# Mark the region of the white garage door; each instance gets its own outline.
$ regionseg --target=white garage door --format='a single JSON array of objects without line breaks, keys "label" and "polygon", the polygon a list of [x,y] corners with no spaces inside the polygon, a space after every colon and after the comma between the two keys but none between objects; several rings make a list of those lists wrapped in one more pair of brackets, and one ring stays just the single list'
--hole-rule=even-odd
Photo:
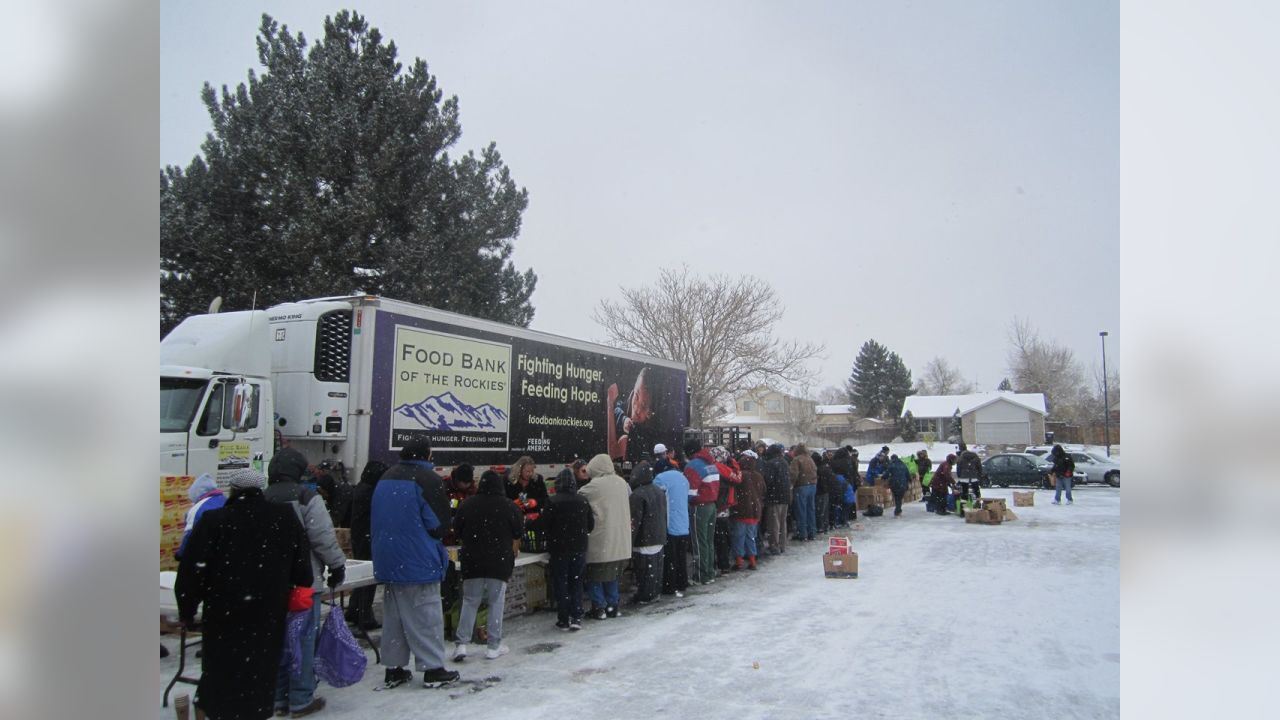
[{"label": "white garage door", "polygon": [[976,423],[976,441],[980,444],[1031,444],[1030,423],[1022,420],[1021,422],[982,422]]}]

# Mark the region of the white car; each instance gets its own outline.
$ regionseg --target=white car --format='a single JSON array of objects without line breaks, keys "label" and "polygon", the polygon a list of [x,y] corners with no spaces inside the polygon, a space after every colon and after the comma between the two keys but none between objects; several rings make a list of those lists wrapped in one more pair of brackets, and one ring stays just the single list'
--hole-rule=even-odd
[{"label": "white car", "polygon": [[1072,451],[1068,453],[1074,462],[1077,477],[1082,470],[1087,476],[1089,483],[1105,483],[1113,487],[1120,487],[1120,468],[1119,461],[1097,453]]}]

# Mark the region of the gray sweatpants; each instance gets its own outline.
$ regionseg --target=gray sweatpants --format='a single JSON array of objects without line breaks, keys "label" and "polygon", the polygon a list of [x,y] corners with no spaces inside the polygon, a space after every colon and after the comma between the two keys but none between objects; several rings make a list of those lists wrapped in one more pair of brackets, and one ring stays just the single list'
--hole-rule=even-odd
[{"label": "gray sweatpants", "polygon": [[483,597],[487,596],[489,610],[486,628],[488,633],[488,647],[495,649],[501,645],[503,622],[503,614],[507,585],[506,581],[490,578],[472,578],[463,580],[462,589],[463,604],[460,614],[456,637],[458,642],[467,643],[473,635],[476,616]]},{"label": "gray sweatpants", "polygon": [[423,584],[385,584],[381,654],[382,665],[389,667],[405,667],[412,649],[418,671],[444,667],[444,622],[439,583]]}]

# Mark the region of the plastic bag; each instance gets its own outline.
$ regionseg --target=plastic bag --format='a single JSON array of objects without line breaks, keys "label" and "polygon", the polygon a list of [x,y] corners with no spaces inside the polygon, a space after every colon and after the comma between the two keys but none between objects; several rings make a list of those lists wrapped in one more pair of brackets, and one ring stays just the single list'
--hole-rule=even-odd
[{"label": "plastic bag", "polygon": [[345,687],[360,681],[363,677],[367,664],[367,658],[363,650],[358,644],[347,626],[341,607],[334,607],[327,615],[320,634],[315,656],[315,670],[320,679],[334,687]]},{"label": "plastic bag", "polygon": [[287,666],[291,677],[298,678],[301,672],[301,646],[310,615],[310,609],[289,613],[286,620],[285,644],[281,664]]}]

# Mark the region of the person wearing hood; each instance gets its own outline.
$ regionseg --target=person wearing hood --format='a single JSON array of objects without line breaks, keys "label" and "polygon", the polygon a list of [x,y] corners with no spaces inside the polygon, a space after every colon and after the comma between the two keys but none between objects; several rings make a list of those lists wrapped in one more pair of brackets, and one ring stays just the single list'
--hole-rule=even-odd
[{"label": "person wearing hood", "polygon": [[[351,545],[353,558],[361,560],[372,560],[371,512],[373,495],[378,481],[387,468],[386,464],[375,459],[366,464],[361,473],[360,480],[353,490],[351,508]],[[374,615],[373,608],[376,586],[371,585],[353,590],[351,597],[352,614],[358,627],[368,630],[381,628]]]},{"label": "person wearing hood", "polygon": [[268,466],[268,484],[263,496],[267,501],[289,505],[301,523],[306,534],[311,557],[313,584],[313,602],[301,634],[300,673],[292,676],[288,665],[281,665],[277,677],[276,708],[287,707],[293,713],[313,713],[324,707],[325,699],[315,697],[316,681],[314,670],[314,653],[319,627],[321,604],[318,596],[325,584],[323,572],[328,568],[328,584],[331,589],[341,585],[345,576],[346,558],[339,545],[329,512],[319,494],[302,482],[308,467],[307,459],[297,450],[287,446],[274,456]]},{"label": "person wearing hood", "polygon": [[[285,639],[285,622],[290,594],[294,587],[311,587],[313,579],[306,535],[295,513],[284,505],[268,502],[262,493],[266,480],[258,471],[246,468],[230,473],[230,496],[224,507],[206,512],[194,527],[179,566],[174,587],[180,620],[189,629],[202,631],[202,669],[193,704],[208,718],[264,718],[297,710],[309,714],[316,710],[300,706],[293,708],[277,701],[275,690]],[[196,626],[196,611],[202,606],[202,625]],[[323,707],[323,698],[314,701]]]},{"label": "person wearing hood", "polygon": [[428,439],[408,441],[400,451],[401,462],[387,470],[377,484],[372,501],[372,546],[375,579],[385,586],[381,661],[386,668],[384,681],[389,688],[412,679],[412,672],[406,668],[412,650],[417,669],[423,671],[423,686],[433,688],[442,687],[458,679],[459,673],[445,669],[444,621],[440,590],[450,558],[442,541],[451,525],[451,512],[443,481],[430,461],[432,450]]},{"label": "person wearing hood", "polygon": [[666,491],[655,485],[651,469],[647,464],[641,463],[635,466],[630,476],[631,493],[629,497],[632,531],[632,566],[637,586],[633,600],[636,604],[645,605],[657,600],[662,587],[664,548],[667,536],[667,523],[668,513]]},{"label": "person wearing hood", "polygon": [[796,535],[791,539],[800,542],[814,541],[816,534],[816,496],[817,468],[805,444],[801,443],[795,446],[789,469],[793,490],[795,509]]},{"label": "person wearing hood", "polygon": [[744,565],[752,570],[757,570],[757,534],[758,526],[763,509],[763,500],[765,492],[765,480],[756,469],[757,457],[755,451],[747,450],[741,456],[739,464],[742,469],[742,481],[736,496],[736,501],[731,512],[734,528],[733,540],[734,570],[742,570]]},{"label": "person wearing hood", "polygon": [[830,463],[830,468],[835,477],[835,490],[830,499],[830,506],[831,526],[838,528],[848,527],[847,519],[849,511],[853,511],[856,518],[856,506],[850,506],[846,501],[846,497],[851,495],[854,472],[851,467],[856,467],[851,458],[848,445],[837,449],[833,455]]},{"label": "person wearing hood", "polygon": [[786,520],[791,497],[791,484],[789,467],[783,455],[784,447],[776,442],[767,449],[761,474],[765,482],[764,511],[769,555],[777,555],[785,553],[787,539]]},{"label": "person wearing hood", "polygon": [[887,473],[890,453],[888,446],[883,446],[878,454],[876,454],[869,463],[866,478],[866,485],[873,487],[876,485],[877,480]]},{"label": "person wearing hood", "polygon": [[688,460],[683,472],[689,484],[691,527],[691,542],[695,563],[695,580],[703,585],[713,584],[716,574],[714,543],[714,535],[716,515],[716,505],[719,495],[720,476],[713,457],[699,438],[691,438],[686,442],[684,450]]},{"label": "person wearing hood", "polygon": [[193,529],[205,512],[225,506],[226,499],[222,491],[218,488],[214,478],[205,472],[194,480],[188,490],[188,495],[193,505],[187,512],[184,519],[184,529],[180,544],[175,553],[175,558],[180,561],[183,553]]},{"label": "person wearing hood", "polygon": [[895,504],[894,517],[900,517],[902,513],[902,502],[909,486],[911,474],[909,467],[895,454],[890,457],[887,473],[889,477],[889,485]]},{"label": "person wearing hood", "polygon": [[513,572],[515,559],[518,555],[524,520],[520,509],[506,497],[503,480],[499,473],[489,470],[482,474],[477,493],[463,502],[459,507],[453,521],[453,528],[459,538],[463,602],[455,640],[454,662],[462,662],[467,656],[467,643],[473,635],[477,611],[483,599],[487,599],[489,610],[487,623],[488,645],[485,655],[486,659],[495,659],[510,652],[508,646],[502,643],[503,615],[507,585]]},{"label": "person wearing hood", "polygon": [[542,517],[543,528],[550,557],[549,566],[553,596],[556,602],[557,616],[556,628],[567,631],[580,631],[583,614],[582,583],[586,567],[589,536],[594,527],[594,515],[589,502],[579,493],[575,470],[565,467],[556,478],[554,495],[550,497]]},{"label": "person wearing hood", "polygon": [[666,492],[667,508],[667,535],[663,553],[662,594],[682,598],[689,585],[687,562],[689,550],[689,482],[677,465],[657,474],[653,484]]},{"label": "person wearing hood", "polygon": [[1068,505],[1073,504],[1072,489],[1072,483],[1075,467],[1073,459],[1061,446],[1056,444],[1050,454],[1053,465],[1052,472],[1056,479],[1055,486],[1055,497],[1052,504],[1060,504],[1062,491],[1065,487]]},{"label": "person wearing hood", "polygon": [[924,494],[928,494],[928,489],[932,479],[932,471],[933,464],[928,455],[927,449],[921,449],[916,456],[917,471],[919,475],[921,484]]},{"label": "person wearing hood", "polygon": [[587,556],[586,578],[593,605],[590,615],[595,620],[620,617],[619,579],[632,555],[632,534],[628,484],[614,472],[614,463],[607,454],[601,453],[590,459],[587,468],[592,481],[578,492],[589,501],[596,522],[589,536]]},{"label": "person wearing hood", "polygon": [[930,484],[930,493],[935,512],[940,515],[948,515],[947,500],[948,494],[952,487],[954,480],[951,473],[951,469],[956,459],[955,454],[948,454],[936,471]]}]

